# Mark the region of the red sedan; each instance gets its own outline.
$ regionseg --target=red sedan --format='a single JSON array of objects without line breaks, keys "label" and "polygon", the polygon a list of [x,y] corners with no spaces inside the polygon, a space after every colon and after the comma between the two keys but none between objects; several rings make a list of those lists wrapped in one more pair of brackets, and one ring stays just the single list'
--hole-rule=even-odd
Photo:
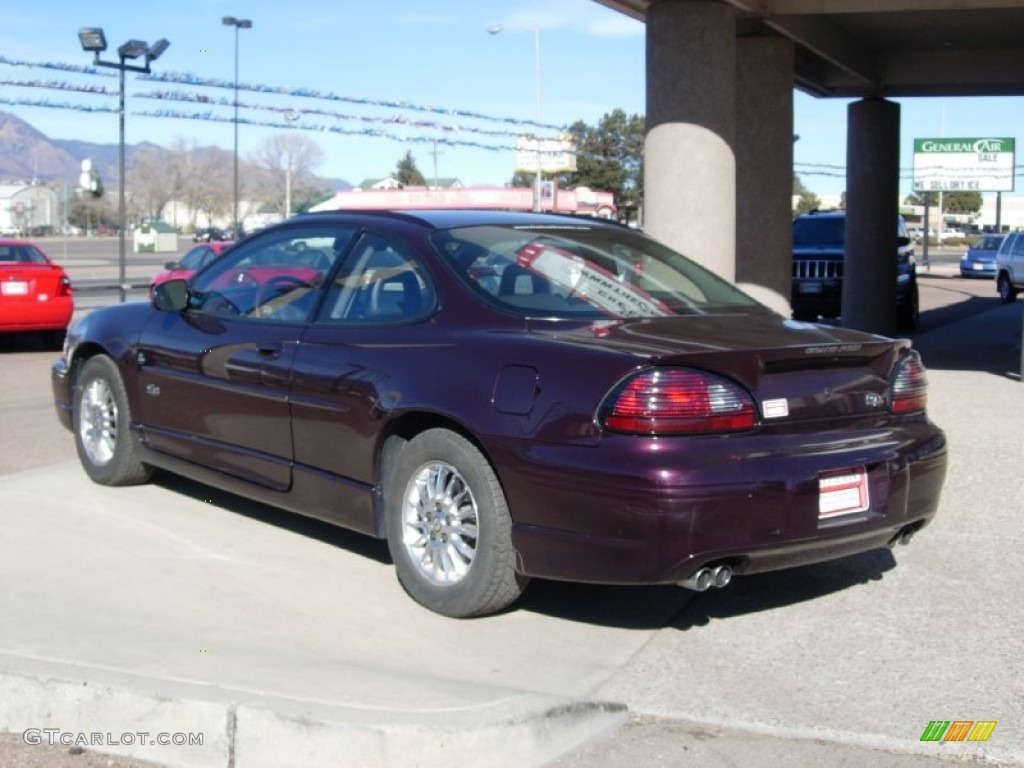
[{"label": "red sedan", "polygon": [[43,332],[50,343],[61,344],[73,311],[72,283],[61,266],[53,263],[40,248],[29,242],[11,239],[0,239],[0,333]]},{"label": "red sedan", "polygon": [[165,263],[165,270],[156,274],[151,281],[149,289],[151,293],[154,286],[172,279],[189,279],[196,272],[221,256],[234,243],[231,241],[215,241],[196,246],[190,250],[178,261]]}]

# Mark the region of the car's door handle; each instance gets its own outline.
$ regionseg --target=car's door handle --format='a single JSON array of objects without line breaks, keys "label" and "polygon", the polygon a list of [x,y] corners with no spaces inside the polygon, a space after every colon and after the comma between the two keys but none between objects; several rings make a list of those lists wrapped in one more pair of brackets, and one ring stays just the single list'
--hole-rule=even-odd
[{"label": "car's door handle", "polygon": [[281,344],[277,343],[262,343],[257,345],[257,349],[260,356],[265,358],[276,359],[282,354],[283,348]]}]

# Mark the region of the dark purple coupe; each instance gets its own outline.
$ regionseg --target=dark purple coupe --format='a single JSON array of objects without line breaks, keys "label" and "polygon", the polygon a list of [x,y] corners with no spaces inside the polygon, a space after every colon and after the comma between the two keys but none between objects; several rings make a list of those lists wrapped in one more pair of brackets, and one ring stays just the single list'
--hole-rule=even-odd
[{"label": "dark purple coupe", "polygon": [[722,280],[648,237],[609,222],[549,215],[451,211],[330,213],[296,217],[248,238],[192,278],[160,284],[149,303],[122,304],[90,313],[74,325],[52,375],[58,416],[74,434],[84,469],[94,481],[112,486],[144,482],[154,466],[387,540],[402,585],[418,602],[443,614],[462,617],[494,612],[515,601],[531,577],[613,583],[676,583],[699,590],[727,585],[731,577],[826,560],[909,540],[936,512],[947,463],[945,434],[926,418],[926,371],[908,342],[793,321],[775,314]]}]

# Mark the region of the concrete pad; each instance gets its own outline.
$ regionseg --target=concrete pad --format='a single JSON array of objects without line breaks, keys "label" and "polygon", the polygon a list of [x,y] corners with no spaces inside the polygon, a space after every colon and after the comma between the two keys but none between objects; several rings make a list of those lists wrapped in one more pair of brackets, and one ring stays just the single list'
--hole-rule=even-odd
[{"label": "concrete pad", "polygon": [[[424,729],[443,723],[454,745],[502,732],[531,734],[517,750],[504,749],[509,765],[534,765],[626,720],[622,708],[595,702],[588,695],[647,641],[649,630],[567,621],[546,612],[543,594],[536,610],[516,610],[481,621],[456,621],[432,614],[408,599],[397,583],[383,543],[268,508],[177,478],[134,488],[114,489],[93,485],[74,462],[0,478],[1,499],[0,590],[0,651],[8,689],[28,696],[29,702],[0,713],[0,731],[53,726],[69,732],[110,720],[102,730],[191,730],[197,717],[214,743],[229,742],[235,766],[262,765],[273,740],[265,735],[305,729],[318,736],[301,741],[329,745],[358,731],[368,734],[355,765],[400,764]],[[100,699],[89,698],[90,719],[75,717],[79,700],[66,692],[85,683],[107,686]],[[197,701],[199,710],[178,723],[160,703],[167,699]],[[642,624],[662,624],[686,598],[679,590]],[[421,766],[451,762],[451,749],[425,750],[420,743]],[[120,720],[106,701],[130,702]],[[122,752],[167,761],[166,752]],[[338,766],[339,754],[332,748],[325,759]],[[287,712],[266,702],[293,702]],[[141,709],[163,724],[142,720]],[[37,664],[58,666],[40,675]],[[237,725],[224,731],[229,712]],[[31,668],[27,683],[19,663]],[[61,710],[53,701],[72,702]]]},{"label": "concrete pad", "polygon": [[[626,702],[633,712],[798,739],[815,739],[930,756],[979,758],[1015,764],[1024,763],[1024,614],[1021,610],[1024,491],[1024,386],[1012,375],[962,369],[962,349],[951,357],[951,369],[944,369],[936,356],[930,370],[930,417],[947,431],[951,449],[949,472],[938,517],[907,546],[826,564],[735,580],[729,589],[701,594],[597,692],[598,697]],[[930,743],[919,740],[931,720],[994,720],[999,724],[986,742]],[[1020,321],[1020,307],[986,312],[987,322],[964,327],[962,344],[988,345],[984,328]]]}]

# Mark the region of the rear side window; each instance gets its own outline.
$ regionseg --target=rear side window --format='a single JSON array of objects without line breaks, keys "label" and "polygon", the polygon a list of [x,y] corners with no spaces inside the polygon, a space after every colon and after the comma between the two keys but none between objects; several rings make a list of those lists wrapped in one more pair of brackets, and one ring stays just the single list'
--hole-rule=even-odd
[{"label": "rear side window", "polygon": [[433,286],[418,261],[405,247],[374,234],[368,234],[357,242],[329,286],[327,296],[316,321],[323,323],[389,323],[402,322],[423,317],[432,310],[435,303]]},{"label": "rear side window", "polygon": [[584,221],[553,225],[483,225],[440,231],[430,237],[435,248],[471,292],[491,305],[519,315],[582,319],[599,318],[652,318],[668,316],[728,312],[763,312],[764,308],[742,292],[690,260],[648,237],[624,228],[589,225]]}]

